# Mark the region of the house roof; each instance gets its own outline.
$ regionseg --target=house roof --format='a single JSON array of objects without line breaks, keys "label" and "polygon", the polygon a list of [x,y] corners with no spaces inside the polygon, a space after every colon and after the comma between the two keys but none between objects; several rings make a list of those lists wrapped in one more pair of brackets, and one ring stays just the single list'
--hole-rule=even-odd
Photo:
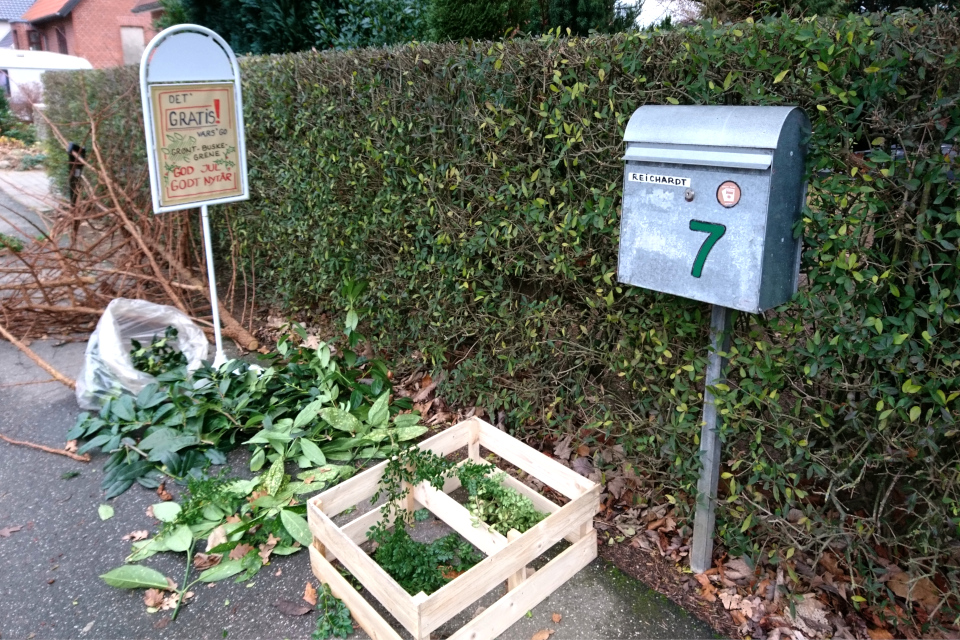
[{"label": "house roof", "polygon": [[0,0],[0,21],[9,21],[18,19],[32,4],[34,0]]},{"label": "house roof", "polygon": [[66,17],[81,0],[36,0],[28,10],[20,16],[20,21],[33,22],[37,22],[50,19]]},{"label": "house roof", "polygon": [[132,10],[133,13],[137,13],[157,10],[162,8],[162,3],[158,1],[150,0],[139,0]]}]

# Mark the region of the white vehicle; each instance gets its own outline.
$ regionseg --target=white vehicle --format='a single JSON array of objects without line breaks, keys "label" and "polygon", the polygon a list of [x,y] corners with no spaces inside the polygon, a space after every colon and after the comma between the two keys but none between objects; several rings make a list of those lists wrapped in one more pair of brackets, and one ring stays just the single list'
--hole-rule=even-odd
[{"label": "white vehicle", "polygon": [[42,73],[51,70],[66,70],[93,69],[92,65],[84,58],[45,51],[6,49],[0,49],[0,84],[11,103],[25,102],[36,103],[42,102]]}]

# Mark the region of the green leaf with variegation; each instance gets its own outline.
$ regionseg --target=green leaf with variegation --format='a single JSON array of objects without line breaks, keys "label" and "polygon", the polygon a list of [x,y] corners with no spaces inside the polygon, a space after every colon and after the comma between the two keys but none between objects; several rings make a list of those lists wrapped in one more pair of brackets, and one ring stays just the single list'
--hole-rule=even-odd
[{"label": "green leaf with variegation", "polygon": [[341,409],[334,407],[328,407],[320,412],[320,417],[333,427],[339,430],[351,433],[356,433],[362,426],[358,419],[351,414]]},{"label": "green leaf with variegation", "polygon": [[385,391],[373,404],[370,408],[368,413],[367,422],[373,427],[378,427],[386,423],[389,417],[389,411],[388,404],[390,393]]},{"label": "green leaf with variegation", "polygon": [[284,468],[284,458],[279,455],[263,477],[262,486],[267,493],[272,496],[276,494],[283,482]]}]

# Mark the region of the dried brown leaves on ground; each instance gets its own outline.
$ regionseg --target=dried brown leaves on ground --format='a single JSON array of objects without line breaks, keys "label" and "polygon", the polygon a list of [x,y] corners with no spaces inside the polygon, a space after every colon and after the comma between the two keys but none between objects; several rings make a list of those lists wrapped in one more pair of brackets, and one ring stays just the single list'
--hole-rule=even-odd
[{"label": "dried brown leaves on ground", "polygon": [[[692,534],[690,527],[676,521],[672,504],[651,507],[627,509],[607,519],[595,521],[607,555],[622,565],[626,550],[632,550],[633,557],[652,556],[672,566],[665,582],[652,585],[694,610],[697,606],[688,599],[692,593],[709,607],[711,622],[717,627],[716,610],[721,607],[741,637],[759,640],[824,640],[834,638],[863,640],[883,638],[956,637],[959,631],[949,617],[938,613],[945,595],[930,578],[910,574],[891,562],[879,578],[898,598],[897,602],[872,606],[857,593],[858,585],[864,578],[835,553],[827,551],[817,560],[796,552],[756,567],[743,558],[727,558],[703,574],[689,575],[686,559]],[[631,575],[649,580],[634,560]],[[916,626],[918,622],[936,622],[922,629]],[[614,547],[621,551],[606,551]]]},{"label": "dried brown leaves on ground", "polygon": [[[631,575],[650,584],[725,633],[761,640],[848,638],[860,640],[894,637],[959,637],[960,630],[946,612],[946,585],[938,586],[934,577],[914,574],[882,558],[890,554],[879,553],[882,573],[878,576],[862,576],[839,555],[827,549],[817,559],[795,550],[783,555],[771,554],[769,561],[756,568],[744,558],[728,558],[702,575],[690,575],[688,561],[693,523],[683,521],[672,502],[651,503],[659,497],[654,483],[636,472],[621,446],[606,444],[602,436],[580,433],[532,443],[543,453],[592,480],[605,484],[595,525],[600,535],[601,553]],[[877,578],[897,599],[872,606],[858,593],[867,578]],[[532,478],[518,472],[517,477],[562,505],[566,500]]]},{"label": "dried brown leaves on ground", "polygon": [[317,604],[318,593],[316,588],[308,581],[305,586],[305,588],[303,596],[303,600],[313,606]]}]

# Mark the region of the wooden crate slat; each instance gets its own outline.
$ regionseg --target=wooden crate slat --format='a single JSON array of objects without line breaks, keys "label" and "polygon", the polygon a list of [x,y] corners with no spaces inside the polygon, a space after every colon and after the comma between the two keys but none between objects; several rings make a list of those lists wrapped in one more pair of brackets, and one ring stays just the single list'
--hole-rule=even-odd
[{"label": "wooden crate slat", "polygon": [[[311,500],[322,502],[324,513],[333,518],[346,509],[372,497],[376,493],[388,461],[384,461],[361,473],[321,493]],[[450,428],[418,444],[421,449],[429,449],[441,455],[446,455],[468,445],[471,437],[471,426],[469,421]]]},{"label": "wooden crate slat", "polygon": [[412,630],[417,623],[416,606],[410,595],[391,578],[387,572],[365,553],[311,501],[308,505],[308,524],[314,537],[348,569],[397,619],[403,625]]},{"label": "wooden crate slat", "polygon": [[598,509],[600,486],[594,485],[584,495],[571,501],[550,517],[531,528],[518,539],[494,555],[489,556],[460,576],[432,594],[420,607],[420,619],[423,630],[435,629],[461,611],[465,603],[473,602],[524,567],[558,541],[593,517]]},{"label": "wooden crate slat", "polygon": [[414,499],[421,503],[454,530],[488,556],[494,554],[507,546],[507,539],[501,534],[490,529],[486,524],[479,522],[474,526],[473,519],[468,510],[444,493],[425,483],[422,483],[413,489]]},{"label": "wooden crate slat", "polygon": [[577,498],[590,490],[594,483],[568,468],[485,422],[477,420],[480,424],[480,444],[514,465],[537,478],[560,493],[571,499]]},{"label": "wooden crate slat", "polygon": [[352,586],[315,548],[310,547],[311,565],[313,572],[317,579],[330,585],[332,594],[342,600],[350,610],[351,615],[372,640],[403,640],[400,636]]},{"label": "wooden crate slat", "polygon": [[384,461],[365,471],[319,494],[308,502],[317,502],[321,504],[323,512],[330,517],[334,517],[346,509],[370,498],[377,490],[388,462]]},{"label": "wooden crate slat", "polygon": [[442,456],[445,456],[469,445],[471,436],[471,425],[469,420],[460,423],[418,444],[420,448],[426,450],[428,449]]},{"label": "wooden crate slat", "polygon": [[478,616],[467,623],[451,636],[447,640],[485,640],[494,638],[508,629],[517,620],[565,583],[597,556],[597,547],[596,536],[581,539],[525,580],[516,588],[490,606]]}]

